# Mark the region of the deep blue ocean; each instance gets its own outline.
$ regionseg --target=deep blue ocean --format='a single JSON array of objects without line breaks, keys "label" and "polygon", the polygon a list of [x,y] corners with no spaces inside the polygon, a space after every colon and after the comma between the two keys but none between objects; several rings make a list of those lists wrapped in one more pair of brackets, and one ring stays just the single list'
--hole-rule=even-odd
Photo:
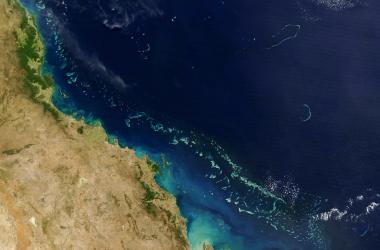
[{"label": "deep blue ocean", "polygon": [[223,0],[22,0],[23,4],[38,18],[38,24],[47,48],[45,70],[53,74],[57,84],[53,101],[61,111],[89,122],[100,121],[110,135],[116,137],[121,145],[134,148],[139,156],[147,154],[159,163],[171,162],[157,178],[158,184],[176,196],[183,216],[188,219],[188,236],[193,249],[201,249],[203,242],[209,242],[217,249],[292,249],[380,250],[380,206],[380,49],[380,2],[352,0]]}]

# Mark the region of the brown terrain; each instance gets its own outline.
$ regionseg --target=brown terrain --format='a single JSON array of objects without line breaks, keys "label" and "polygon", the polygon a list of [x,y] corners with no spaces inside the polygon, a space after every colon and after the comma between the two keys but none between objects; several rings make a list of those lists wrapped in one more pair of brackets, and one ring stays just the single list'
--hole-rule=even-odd
[{"label": "brown terrain", "polygon": [[[185,221],[181,216],[174,197],[161,189],[153,180],[158,167],[146,158],[142,159],[137,158],[132,150],[108,143],[107,136],[101,126],[91,126],[59,113],[54,109],[43,107],[41,99],[50,103],[52,88],[41,89],[39,98],[33,98],[24,86],[26,71],[21,65],[17,50],[26,35],[19,24],[26,15],[15,0],[0,0],[0,249],[116,249],[189,249],[186,233]],[[29,67],[39,74],[42,59],[28,61]],[[43,57],[43,46],[38,35],[33,48]],[[28,15],[28,25],[35,29],[33,18]]]}]

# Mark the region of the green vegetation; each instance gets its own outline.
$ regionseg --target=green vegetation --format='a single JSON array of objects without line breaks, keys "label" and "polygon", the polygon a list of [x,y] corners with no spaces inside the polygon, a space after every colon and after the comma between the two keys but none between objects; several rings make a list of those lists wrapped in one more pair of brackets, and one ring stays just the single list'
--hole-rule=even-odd
[{"label": "green vegetation", "polygon": [[175,216],[168,210],[164,209],[165,212],[168,218],[170,225],[169,224],[170,229],[174,232],[175,236],[179,242],[181,242],[182,247],[187,245],[187,241],[185,236],[184,236],[180,227],[176,222],[176,216]]},{"label": "green vegetation", "polygon": [[130,209],[131,209],[132,206],[131,205],[132,202],[131,201],[125,193],[124,194],[124,200],[126,204],[127,204]]},{"label": "green vegetation", "polygon": [[24,80],[23,88],[30,96],[33,100],[43,105],[45,111],[48,111],[57,121],[59,118],[59,113],[53,106],[39,97],[40,91],[53,87],[54,83],[53,79],[51,75],[43,75],[41,72],[41,66],[44,61],[44,55],[39,51],[39,43],[41,39],[36,28],[35,20],[30,16],[29,16],[25,10],[20,4],[16,2],[16,6],[22,15],[22,20],[20,26],[20,33],[16,33],[17,43],[17,53],[21,67],[26,73]]},{"label": "green vegetation", "polygon": [[156,215],[154,207],[154,205],[152,202],[156,197],[157,193],[153,191],[149,185],[139,179],[139,181],[145,191],[145,195],[143,200],[146,211],[151,214]]},{"label": "green vegetation", "polygon": [[77,131],[79,134],[83,134],[84,130],[84,128],[85,127],[81,126],[77,129]]},{"label": "green vegetation", "polygon": [[112,144],[113,145],[117,145],[118,144],[118,140],[116,136],[112,135],[110,135],[108,134],[107,140],[108,138],[108,143]]},{"label": "green vegetation", "polygon": [[147,164],[154,173],[156,174],[160,172],[160,166],[158,164],[151,160],[147,157],[146,158],[146,162]]},{"label": "green vegetation", "polygon": [[11,149],[3,151],[2,153],[6,155],[12,155],[20,153],[23,150],[29,148],[35,144],[29,144],[25,145],[23,148],[15,149]]},{"label": "green vegetation", "polygon": [[157,193],[152,190],[150,186],[141,179],[143,174],[141,170],[140,166],[137,167],[140,169],[140,176],[137,176],[136,174],[136,178],[141,185],[145,192],[145,195],[143,200],[144,204],[144,206],[147,212],[155,216],[156,215],[154,205],[152,202],[156,197]]},{"label": "green vegetation", "polygon": [[2,153],[8,155],[12,155],[20,153],[23,149],[23,148],[19,149],[11,149],[3,151]]},{"label": "green vegetation", "polygon": [[41,101],[43,102],[39,102],[43,105],[45,113],[46,111],[50,112],[53,117],[57,120],[59,119],[59,112],[50,104],[44,101]]},{"label": "green vegetation", "polygon": [[[153,191],[151,187],[146,183],[142,180],[143,174],[143,172],[140,165],[138,164],[136,164],[136,166],[139,170],[139,175],[136,175],[136,178],[141,185],[145,191],[145,195],[143,200],[146,211],[151,214],[155,216],[156,215],[154,205],[152,202],[156,197],[157,195],[157,193]],[[146,157],[146,161],[149,167],[153,170],[155,167],[153,162],[147,158]]]},{"label": "green vegetation", "polygon": [[[173,229],[175,233],[175,235],[178,241],[180,241],[182,246],[186,246],[187,244],[186,238],[185,237],[182,232],[181,228],[175,224]],[[185,250],[185,247],[184,248]]]},{"label": "green vegetation", "polygon": [[42,77],[45,79],[43,79],[45,83],[46,85],[47,83],[47,87],[53,87],[54,85],[54,81],[53,76],[49,74],[46,74]]}]

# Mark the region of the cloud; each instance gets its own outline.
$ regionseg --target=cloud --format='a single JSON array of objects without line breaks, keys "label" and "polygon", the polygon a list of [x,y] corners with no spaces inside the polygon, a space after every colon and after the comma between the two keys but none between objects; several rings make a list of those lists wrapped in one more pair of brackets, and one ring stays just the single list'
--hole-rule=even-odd
[{"label": "cloud", "polygon": [[60,37],[64,42],[65,46],[69,51],[71,56],[75,57],[78,60],[86,67],[91,71],[99,75],[101,78],[115,86],[119,90],[124,90],[130,87],[120,76],[116,74],[111,70],[101,61],[97,55],[93,54],[91,55],[84,51],[72,32],[67,29],[65,25],[65,22],[60,20],[57,16],[54,16],[54,21],[58,32]]},{"label": "cloud", "polygon": [[325,8],[337,11],[345,9],[353,8],[361,4],[361,1],[357,0],[311,0],[317,5],[325,7]]},{"label": "cloud", "polygon": [[369,5],[365,0],[295,0],[304,19],[308,21],[313,22],[319,21],[321,19],[320,10],[336,11],[334,12],[343,11],[348,9],[352,9],[358,7],[365,7]]},{"label": "cloud", "polygon": [[135,1],[103,0],[98,0],[97,5],[98,11],[99,11],[98,15],[101,19],[103,24],[107,27],[111,29],[122,29],[126,28],[137,20],[144,18],[150,18],[159,16],[163,15],[163,11],[158,7],[156,0],[143,0]]}]

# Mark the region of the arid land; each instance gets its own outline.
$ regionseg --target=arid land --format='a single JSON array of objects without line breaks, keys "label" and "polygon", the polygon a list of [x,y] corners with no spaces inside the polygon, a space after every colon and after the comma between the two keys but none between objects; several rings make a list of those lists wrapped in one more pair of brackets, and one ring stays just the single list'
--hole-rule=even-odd
[{"label": "arid land", "polygon": [[174,197],[160,188],[153,179],[159,168],[151,160],[137,158],[132,150],[108,143],[107,135],[101,126],[91,126],[60,113],[50,101],[54,86],[51,77],[42,75],[41,68],[44,58],[44,47],[32,17],[24,11],[16,0],[1,0],[0,5],[0,243],[0,249],[131,249],[135,250],[144,249],[189,249],[186,233],[185,221],[181,216]]}]

